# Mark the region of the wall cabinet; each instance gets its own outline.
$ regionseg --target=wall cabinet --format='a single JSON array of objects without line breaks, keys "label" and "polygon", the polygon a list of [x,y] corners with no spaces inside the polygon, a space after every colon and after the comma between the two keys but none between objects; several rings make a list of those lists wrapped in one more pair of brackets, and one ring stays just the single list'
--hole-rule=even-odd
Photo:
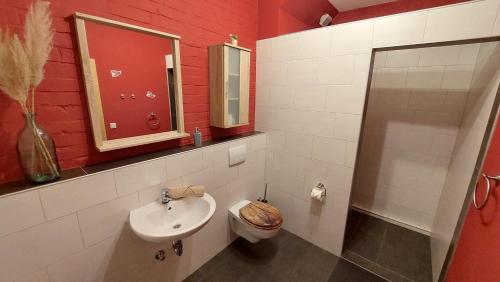
[{"label": "wall cabinet", "polygon": [[210,91],[210,125],[216,127],[225,128],[229,128],[248,124],[249,120],[249,91],[250,69],[250,56],[251,50],[229,44],[221,44],[219,45],[209,46],[209,69]]}]

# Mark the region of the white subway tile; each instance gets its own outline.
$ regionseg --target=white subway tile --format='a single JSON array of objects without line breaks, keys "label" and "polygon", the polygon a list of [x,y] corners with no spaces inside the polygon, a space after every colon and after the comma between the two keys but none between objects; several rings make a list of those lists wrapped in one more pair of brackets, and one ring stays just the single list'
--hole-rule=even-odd
[{"label": "white subway tile", "polygon": [[460,45],[453,45],[451,46],[429,47],[425,48],[421,48],[420,66],[441,66],[456,65],[458,62],[460,54]]},{"label": "white subway tile", "polygon": [[462,45],[460,46],[460,50],[458,64],[462,65],[467,64],[475,64],[477,60],[478,54],[479,52],[480,44],[476,43],[477,44],[470,44]]},{"label": "white subway tile", "polygon": [[423,39],[427,17],[427,11],[418,12],[399,15],[379,18],[380,19],[375,19],[374,28],[373,47],[386,47],[421,43]]},{"label": "white subway tile", "polygon": [[361,21],[333,26],[332,31],[332,39],[331,56],[365,53],[371,53],[373,32],[373,20],[368,20],[366,21]]},{"label": "white subway tile", "polygon": [[[297,175],[298,171],[298,156],[296,155],[290,154],[283,151],[273,151],[273,156],[271,168],[272,168],[272,172],[277,171],[285,173],[291,175]],[[273,173],[269,174],[271,175],[266,175],[266,178],[271,177],[272,177]]]},{"label": "white subway tile", "polygon": [[21,193],[6,197],[0,198],[0,237],[4,236],[9,234],[41,223],[45,220],[42,208],[38,194],[38,191],[31,191],[29,192]]},{"label": "white subway tile", "polygon": [[140,206],[145,205],[158,200],[160,196],[162,190],[168,187],[182,186],[182,177],[178,177],[178,178],[173,179],[165,182],[161,184],[152,186],[142,190],[138,192],[139,196]]},{"label": "white subway tile", "polygon": [[405,109],[408,107],[408,103],[410,98],[410,91],[406,89],[383,89],[377,92],[377,99],[375,107],[379,107],[383,110],[388,109]]},{"label": "white subway tile", "polygon": [[445,90],[466,91],[470,88],[474,71],[474,65],[457,65],[455,66],[449,66],[445,68],[441,88]]},{"label": "white subway tile", "polygon": [[272,59],[272,41],[270,40],[258,40],[256,43],[256,49],[257,47],[256,56],[256,61],[260,63],[261,62],[270,62]]},{"label": "white subway tile", "polygon": [[286,152],[302,156],[310,156],[312,149],[312,144],[313,136],[304,134],[292,133],[286,133],[285,138],[285,148],[284,148]]},{"label": "white subway tile", "polygon": [[242,200],[247,199],[247,187],[245,181],[242,179],[232,179],[234,180],[227,184],[226,192],[227,200],[227,204],[229,208],[238,202]]},{"label": "white subway tile", "polygon": [[318,137],[314,137],[313,144],[312,157],[315,159],[325,161],[329,163],[337,164],[341,165],[344,164],[346,153],[346,148],[347,142],[341,140],[337,140],[328,138]]},{"label": "white subway tile", "polygon": [[[234,166],[218,165],[214,167],[213,178],[213,185],[214,189],[218,188],[229,183],[238,178],[238,165]],[[201,181],[209,181],[208,176],[203,176]],[[192,184],[194,183],[189,183]]]},{"label": "white subway tile", "polygon": [[430,9],[424,38],[425,42],[430,42],[456,40],[484,37],[490,35],[496,16],[498,8],[498,1],[494,0],[488,0],[484,1],[465,3],[461,5],[457,5],[431,10]]},{"label": "white subway tile", "polygon": [[419,61],[421,49],[402,49],[404,50],[399,50],[387,51],[387,57],[385,65],[387,67],[402,67],[417,66]]},{"label": "white subway tile", "polygon": [[352,84],[356,86],[362,86],[366,88],[366,87],[368,83],[368,79],[371,65],[371,55],[372,54],[369,53],[365,54],[360,54],[356,55],[355,60],[355,64],[353,77]]},{"label": "white subway tile", "polygon": [[281,172],[275,171],[271,176],[269,183],[273,191],[278,190],[282,192],[286,193],[292,196],[303,199],[304,198],[303,187],[303,177],[300,177]]},{"label": "white subway tile", "polygon": [[446,98],[447,95],[445,91],[430,89],[426,89],[424,90],[417,90],[411,91],[408,105],[408,109],[412,110],[429,111],[439,111],[444,109]]},{"label": "white subway tile", "polygon": [[320,111],[325,109],[326,90],[326,86],[314,86],[311,85],[307,86],[297,86],[295,89],[295,93],[294,108],[302,110],[313,110]]},{"label": "white subway tile", "polygon": [[374,78],[375,80],[373,86],[376,89],[404,89],[406,86],[407,72],[407,68],[382,68],[377,70],[374,74]]},{"label": "white subway tile", "polygon": [[327,112],[305,111],[303,119],[303,126],[302,133],[305,134],[326,137],[330,137],[330,138],[334,136],[335,118],[335,114]]},{"label": "white subway tile", "polygon": [[307,59],[305,60],[301,60],[289,61],[288,63],[287,81],[288,85],[298,85],[305,84],[310,85],[316,83],[318,75],[318,61],[313,59]]},{"label": "white subway tile", "polygon": [[277,130],[287,131],[294,132],[300,132],[302,128],[303,118],[303,112],[299,110],[289,109],[275,109],[273,112],[273,116],[271,124],[272,129]]},{"label": "white subway tile", "polygon": [[0,281],[11,281],[23,277],[40,269],[45,266],[67,257],[83,248],[76,215],[72,214],[34,227],[0,238],[0,277]]},{"label": "white subway tile", "polygon": [[46,217],[50,219],[56,218],[113,199],[117,197],[114,179],[113,172],[105,172],[83,177],[75,180],[65,182],[44,188],[39,190],[40,196]]},{"label": "white subway tile", "polygon": [[345,160],[344,165],[348,167],[353,168],[355,167],[356,155],[357,155],[358,143],[350,142],[348,142],[347,145],[346,149]]},{"label": "white subway tile", "polygon": [[287,35],[278,37],[272,40],[271,44],[272,46],[272,61],[285,61],[297,59],[300,57],[300,48],[299,44],[300,40],[300,36],[295,34],[290,34],[292,35]]},{"label": "white subway tile", "polygon": [[[104,241],[55,263],[47,267],[51,282],[84,281],[105,281],[107,277],[106,275],[112,266],[114,257],[116,250],[117,239],[114,236]],[[122,268],[126,266],[121,263]],[[119,265],[115,261],[114,265]]]},{"label": "white subway tile", "polygon": [[[214,172],[220,170],[220,168],[227,168],[230,166],[223,164],[219,164],[212,167],[207,168],[188,174],[184,175],[182,178],[182,185],[201,185],[205,186],[206,191],[209,192],[219,187],[217,180],[218,175]],[[228,177],[230,176],[225,176]]]},{"label": "white subway tile", "polygon": [[248,151],[251,152],[255,152],[259,151],[264,150],[266,149],[267,139],[267,134],[259,134],[249,138],[249,146]]},{"label": "white subway tile", "polygon": [[375,56],[374,59],[373,68],[374,70],[378,69],[383,68],[386,66],[387,57],[388,55],[388,51],[378,51],[373,55]]},{"label": "white subway tile", "polygon": [[79,211],[77,214],[84,242],[87,247],[95,244],[107,238],[120,233],[124,225],[128,223],[129,214],[131,210],[139,207],[138,193],[134,193],[87,209]]},{"label": "white subway tile", "polygon": [[287,83],[287,62],[274,62],[272,63],[259,63],[259,70],[257,73],[261,74],[257,78],[260,84],[265,85],[283,85]]},{"label": "white subway tile", "polygon": [[156,160],[136,164],[119,169],[114,171],[115,179],[118,195],[124,195],[132,193],[160,183],[166,180],[166,174],[165,159],[161,158]]},{"label": "white subway tile", "polygon": [[267,131],[272,129],[272,116],[274,112],[271,107],[256,106],[255,109],[255,130],[263,131]]},{"label": "white subway tile", "polygon": [[326,102],[326,110],[330,112],[339,113],[361,114],[363,110],[365,93],[366,89],[364,86],[337,85],[332,85],[328,87]]},{"label": "white subway tile", "polygon": [[256,93],[255,98],[256,102],[255,102],[257,107],[264,107],[269,105],[270,101],[270,86],[266,86],[259,84],[257,84],[256,87]]},{"label": "white subway tile", "polygon": [[269,88],[269,106],[276,108],[292,108],[294,104],[295,88],[294,88],[290,86],[272,86],[270,87]]},{"label": "white subway tile", "polygon": [[453,151],[456,138],[456,136],[454,135],[435,134],[433,137],[432,141],[431,152],[436,155],[446,157],[451,156]]},{"label": "white subway tile", "polygon": [[202,169],[203,165],[203,153],[201,149],[197,149],[167,157],[166,161],[167,171],[167,179],[173,179]]},{"label": "white subway tile", "polygon": [[440,66],[434,66],[430,67],[412,67],[408,69],[407,86],[408,88],[421,89],[439,89],[441,85],[442,80],[444,71],[444,67]]},{"label": "white subway tile", "polygon": [[313,58],[323,58],[329,56],[330,51],[331,39],[331,29],[327,28],[320,28],[316,29],[311,29],[304,33],[300,34],[299,47],[299,57],[304,59]]},{"label": "white subway tile", "polygon": [[356,56],[352,55],[346,55],[344,56],[339,56],[323,59],[318,60],[318,78],[317,82],[321,84],[351,84],[353,80],[354,71],[355,63]]},{"label": "white subway tile", "polygon": [[497,12],[496,21],[495,21],[492,33],[492,36],[500,36],[500,4]]},{"label": "white subway tile", "polygon": [[359,134],[361,122],[361,115],[343,114],[336,114],[335,128],[334,133],[335,138],[350,141],[357,141],[359,137]]},{"label": "white subway tile", "polygon": [[267,149],[281,150],[284,148],[285,144],[285,132],[276,130],[272,130],[267,132],[266,131],[267,139]]},{"label": "white subway tile", "polygon": [[220,164],[229,165],[229,143],[221,143],[223,144],[219,144],[207,147],[202,149],[203,159],[203,168],[212,167]]}]

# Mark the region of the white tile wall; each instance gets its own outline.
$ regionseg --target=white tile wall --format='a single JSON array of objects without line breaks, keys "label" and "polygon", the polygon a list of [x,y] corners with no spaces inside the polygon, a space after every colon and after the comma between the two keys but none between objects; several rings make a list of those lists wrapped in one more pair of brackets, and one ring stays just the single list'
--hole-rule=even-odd
[{"label": "white tile wall", "polygon": [[[56,184],[49,185],[37,190],[0,197],[0,281],[46,282],[89,281],[181,281],[224,248],[235,238],[230,231],[227,219],[227,209],[233,204],[243,199],[255,199],[262,196],[264,187],[265,157],[267,138],[265,133],[140,163]],[[128,224],[129,211],[157,199],[161,189],[167,185],[178,185],[182,184],[203,184],[216,200],[218,208],[211,221],[199,232],[184,240],[184,255],[180,258],[169,254],[164,263],[154,261],[154,253],[160,249],[169,249],[169,244],[150,244],[134,235]],[[229,168],[228,157],[228,148],[245,143],[248,147],[247,162]]]},{"label": "white tile wall", "polygon": [[421,43],[423,39],[428,14],[427,10],[422,12],[418,12],[399,15],[379,18],[375,20],[374,26],[373,47],[380,47],[404,45],[415,44]]},{"label": "white tile wall", "polygon": [[66,215],[91,206],[116,198],[117,194],[114,179],[113,172],[98,173],[94,177],[88,178],[80,178],[73,181],[65,182],[59,185],[51,186],[39,190],[41,201],[48,219],[51,219]]},{"label": "white tile wall", "polygon": [[[363,106],[370,61],[370,48],[375,47],[387,47],[428,42],[437,42],[455,39],[469,39],[500,34],[499,19],[494,23],[500,4],[499,0],[487,0],[471,2],[385,17],[354,23],[340,25],[257,41],[257,54],[262,53],[257,62],[256,128],[268,132],[268,149],[266,155],[266,178],[270,183],[272,199],[285,215],[285,228],[338,255],[342,245],[344,225],[349,193],[338,193],[336,200],[341,204],[327,209],[322,209],[319,216],[314,207],[307,204],[307,196],[298,197],[296,183],[303,183],[303,195],[307,195],[311,183],[327,177],[322,170],[312,175],[302,173],[296,161],[313,164],[304,160],[315,160],[335,165],[332,171],[347,170],[350,176],[356,158],[357,138],[361,119],[359,113]],[[465,101],[462,89],[467,84],[465,79],[459,89],[425,96],[437,102],[436,111],[450,110],[451,116],[422,114],[408,115],[406,107],[412,107],[415,112],[435,103],[428,103],[423,99],[416,99],[414,92],[391,94],[376,100],[387,106],[394,98],[395,106],[368,122],[378,125],[390,119],[399,121],[389,125],[386,133],[392,137],[388,140],[375,131],[371,142],[390,147],[398,146],[401,136],[400,123],[417,123],[421,131],[429,129],[428,123],[439,125],[435,128],[436,139],[426,146],[445,155],[450,152],[443,149],[443,138],[440,134],[449,135],[460,121],[459,114],[451,109],[461,108]],[[400,71],[410,66],[431,67],[432,77],[412,72],[410,82],[416,87],[438,87],[452,87],[452,80],[448,80],[447,66],[456,60],[462,65],[473,64],[477,56],[477,47],[460,48],[456,59],[454,53],[438,58],[444,62],[436,67],[428,66],[434,59],[427,56],[421,61],[420,55],[410,52],[389,57],[383,56],[374,61],[376,66],[388,66],[378,75],[373,77],[373,81],[378,88],[398,90],[406,87],[408,74]],[[267,89],[276,86],[290,86],[295,88],[295,102],[293,107],[286,110],[268,103]],[[299,83],[285,84],[289,64],[297,60],[315,58],[312,49],[318,50],[317,68],[309,66],[308,73],[303,73]],[[302,133],[313,137],[311,155],[305,155],[294,147],[285,147],[286,136],[291,133]],[[318,134],[331,130],[323,118],[328,114],[312,114],[310,111],[335,114],[334,137]],[[361,99],[335,88],[360,86]],[[283,42],[292,42],[309,46],[301,49],[290,46],[282,47]],[[436,160],[433,168],[440,172],[446,165]],[[391,153],[381,161],[386,165],[391,164]],[[331,222],[328,226],[317,218],[322,216]],[[294,69],[293,77],[301,76],[300,72]],[[425,222],[433,221],[428,215]],[[316,123],[324,125],[313,126],[315,117]],[[325,56],[326,47],[331,51]],[[286,221],[290,216],[294,222]],[[353,115],[350,121],[347,114]],[[346,189],[350,192],[350,183]],[[376,181],[383,183],[383,178]]]},{"label": "white tile wall", "polygon": [[[0,237],[41,223],[45,220],[41,204],[38,195],[38,191],[29,192],[13,195],[12,197],[0,198],[0,214],[6,216],[0,216]],[[8,214],[14,210],[16,210],[15,216]]]}]

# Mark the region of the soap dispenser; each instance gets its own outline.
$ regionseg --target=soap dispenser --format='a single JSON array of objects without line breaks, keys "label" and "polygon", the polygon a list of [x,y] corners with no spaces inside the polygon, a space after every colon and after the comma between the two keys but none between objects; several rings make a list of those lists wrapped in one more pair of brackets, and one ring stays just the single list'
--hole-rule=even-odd
[{"label": "soap dispenser", "polygon": [[194,143],[195,147],[201,147],[202,145],[202,134],[198,127],[195,128],[194,137]]}]

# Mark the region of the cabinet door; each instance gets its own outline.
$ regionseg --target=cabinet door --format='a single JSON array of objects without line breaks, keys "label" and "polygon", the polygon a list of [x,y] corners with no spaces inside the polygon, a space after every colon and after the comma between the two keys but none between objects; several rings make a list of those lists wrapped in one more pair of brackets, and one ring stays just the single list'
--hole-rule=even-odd
[{"label": "cabinet door", "polygon": [[249,101],[250,67],[250,52],[244,51],[240,51],[240,88],[239,111],[239,124],[249,124]]},{"label": "cabinet door", "polygon": [[227,87],[227,115],[226,124],[229,126],[240,124],[240,119],[241,81],[241,64],[240,55],[241,51],[235,48],[227,47],[227,58],[228,62],[227,73],[228,77],[227,78],[228,82]]}]

